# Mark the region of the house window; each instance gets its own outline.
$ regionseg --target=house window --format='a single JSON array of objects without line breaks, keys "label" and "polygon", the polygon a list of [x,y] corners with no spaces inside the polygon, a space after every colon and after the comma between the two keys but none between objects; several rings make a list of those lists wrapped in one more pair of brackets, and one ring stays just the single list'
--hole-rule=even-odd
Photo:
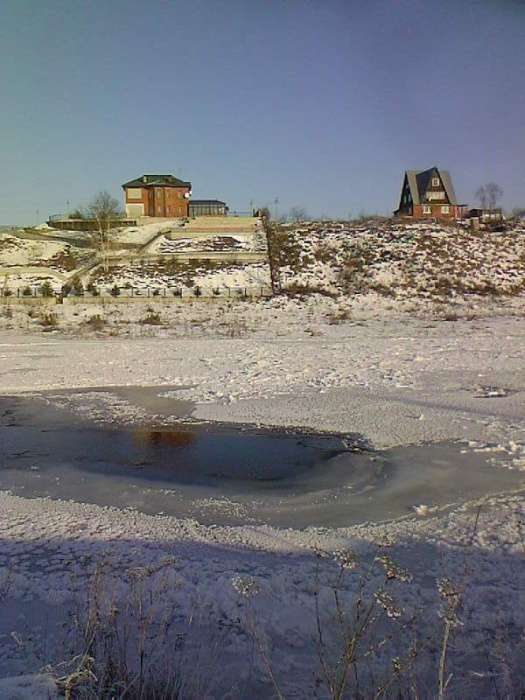
[{"label": "house window", "polygon": [[181,199],[182,197],[183,196],[181,191],[178,191],[178,198]]},{"label": "house window", "polygon": [[449,214],[450,210],[449,206],[448,205],[445,205],[441,206],[441,213],[444,214]]},{"label": "house window", "polygon": [[431,214],[431,206],[429,205],[423,205],[422,208],[422,213],[425,214]]},{"label": "house window", "polygon": [[437,187],[440,185],[440,181],[439,178],[435,178],[437,177],[433,178],[432,179],[432,186]]},{"label": "house window", "polygon": [[159,187],[156,191],[156,194],[159,198],[162,194],[162,189],[160,188]]}]

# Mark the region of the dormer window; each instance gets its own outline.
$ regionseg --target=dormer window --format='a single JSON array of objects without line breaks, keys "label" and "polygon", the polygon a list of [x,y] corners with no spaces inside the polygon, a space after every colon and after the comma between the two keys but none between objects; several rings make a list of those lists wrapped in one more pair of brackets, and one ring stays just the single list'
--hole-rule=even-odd
[{"label": "dormer window", "polygon": [[433,179],[432,177],[432,186],[434,187],[438,187],[440,184],[440,180],[438,177],[434,177]]}]

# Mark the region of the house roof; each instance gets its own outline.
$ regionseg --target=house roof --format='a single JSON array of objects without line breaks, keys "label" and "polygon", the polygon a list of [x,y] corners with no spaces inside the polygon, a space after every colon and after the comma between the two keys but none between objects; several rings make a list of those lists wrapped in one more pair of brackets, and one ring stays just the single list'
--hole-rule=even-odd
[{"label": "house roof", "polygon": [[171,187],[191,187],[191,182],[183,181],[169,174],[145,174],[140,177],[126,183],[121,186],[124,188],[133,188],[158,186]]},{"label": "house roof", "polygon": [[436,172],[442,182],[450,204],[457,205],[458,203],[453,187],[449,172],[439,168],[435,167],[428,170],[422,171],[406,171],[406,175],[409,185],[413,203],[417,205],[421,203],[421,200],[427,189],[431,178]]},{"label": "house roof", "polygon": [[190,204],[195,205],[195,204],[210,205],[221,205],[226,206],[226,203],[220,200],[213,199],[192,199],[190,203]]}]

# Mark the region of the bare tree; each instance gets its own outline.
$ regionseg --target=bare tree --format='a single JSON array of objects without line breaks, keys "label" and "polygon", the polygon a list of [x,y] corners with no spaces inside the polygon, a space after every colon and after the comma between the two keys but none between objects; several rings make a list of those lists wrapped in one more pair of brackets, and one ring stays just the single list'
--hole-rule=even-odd
[{"label": "bare tree", "polygon": [[107,258],[109,247],[109,233],[111,228],[115,226],[115,222],[119,219],[123,217],[123,212],[117,199],[110,195],[106,190],[100,192],[81,210],[84,218],[91,219],[95,222],[97,227],[96,234],[97,237],[96,242],[104,258],[105,269],[107,269]]},{"label": "bare tree", "polygon": [[503,191],[495,182],[491,182],[479,188],[476,192],[475,196],[480,202],[482,208],[492,210],[496,208],[497,201],[503,196]]},{"label": "bare tree", "polygon": [[516,219],[525,219],[525,208],[521,207],[517,207],[512,210],[511,214],[511,218]]},{"label": "bare tree", "polygon": [[297,206],[295,206],[290,209],[289,216],[289,220],[293,222],[299,222],[304,221],[308,218],[307,213],[305,208]]}]

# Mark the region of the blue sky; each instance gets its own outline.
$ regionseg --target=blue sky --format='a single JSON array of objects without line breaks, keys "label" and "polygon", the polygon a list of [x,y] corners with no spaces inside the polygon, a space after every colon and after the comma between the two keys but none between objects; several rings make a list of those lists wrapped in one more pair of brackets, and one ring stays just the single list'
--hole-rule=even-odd
[{"label": "blue sky", "polygon": [[362,212],[388,214],[397,206],[404,170],[440,166],[450,171],[460,201],[475,205],[475,190],[492,180],[504,190],[503,207],[525,206],[525,2],[518,0],[161,0],[2,0],[0,8],[1,169],[0,224],[31,225],[90,200],[98,191],[106,189],[123,202],[121,184],[144,173],[170,173],[192,182],[194,198],[222,198],[232,209],[247,210],[251,203],[273,207],[276,197],[280,214],[294,207],[304,207],[310,215],[355,216]]}]

